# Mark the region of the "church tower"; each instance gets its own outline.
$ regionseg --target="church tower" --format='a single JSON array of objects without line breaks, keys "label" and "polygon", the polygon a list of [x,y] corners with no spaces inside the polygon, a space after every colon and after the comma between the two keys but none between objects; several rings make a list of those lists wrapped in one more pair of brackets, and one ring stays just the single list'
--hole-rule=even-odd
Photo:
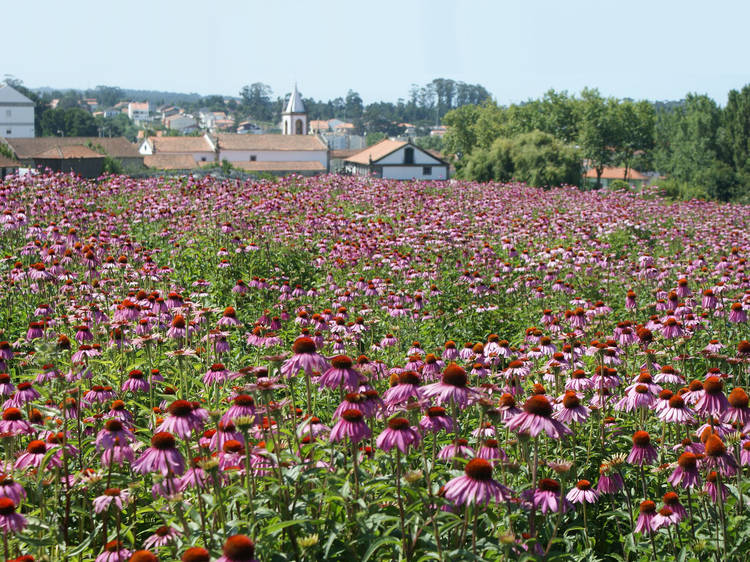
[{"label": "church tower", "polygon": [[282,133],[285,135],[306,135],[308,132],[308,123],[306,110],[295,83],[294,89],[285,110],[282,114]]}]

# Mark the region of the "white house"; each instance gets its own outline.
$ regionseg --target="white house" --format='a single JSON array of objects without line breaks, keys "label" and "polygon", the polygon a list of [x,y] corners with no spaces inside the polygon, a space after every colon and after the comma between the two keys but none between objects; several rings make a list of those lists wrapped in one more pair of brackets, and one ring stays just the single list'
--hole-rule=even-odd
[{"label": "white house", "polygon": [[[294,164],[308,162],[317,162],[316,170],[324,172],[328,170],[328,149],[325,143],[318,137],[314,135],[290,135],[268,134],[254,135],[225,133],[216,135],[219,161],[227,160],[231,163],[248,162],[279,162],[286,163],[288,171],[294,171]],[[300,165],[300,169],[309,170],[310,164]]]},{"label": "white house", "polygon": [[188,133],[196,131],[198,128],[198,121],[191,115],[182,113],[184,114],[177,114],[164,118],[164,124],[168,129],[177,131],[183,133]]},{"label": "white house", "polygon": [[137,123],[145,122],[150,120],[150,106],[148,102],[130,102],[127,107],[128,117],[132,120]]},{"label": "white house", "polygon": [[2,84],[0,87],[0,137],[11,138],[30,138],[35,137],[34,118],[34,102],[7,84]]},{"label": "white house", "polygon": [[448,180],[448,163],[424,150],[408,141],[401,141],[386,139],[344,160],[344,168],[347,173],[354,175],[374,177],[387,179],[406,180],[416,179],[423,180]]},{"label": "white house", "polygon": [[200,137],[149,137],[143,140],[139,146],[139,153],[145,156],[158,155],[190,155],[196,163],[209,162],[215,162],[216,158],[216,149],[208,135]]}]

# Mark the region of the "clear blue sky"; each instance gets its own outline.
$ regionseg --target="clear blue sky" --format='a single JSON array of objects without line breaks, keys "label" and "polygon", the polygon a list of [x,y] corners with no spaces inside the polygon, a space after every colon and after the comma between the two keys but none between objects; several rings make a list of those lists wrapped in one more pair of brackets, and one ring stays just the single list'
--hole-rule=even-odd
[{"label": "clear blue sky", "polygon": [[237,95],[242,85],[260,81],[270,85],[275,95],[284,95],[296,80],[304,96],[323,100],[345,94],[350,88],[359,92],[365,102],[407,98],[411,83],[424,84],[439,76],[484,85],[502,105],[542,95],[549,87],[578,93],[584,86],[597,87],[603,94],[640,99],[678,99],[691,91],[708,94],[723,105],[728,90],[750,83],[750,32],[750,1],[636,0],[374,0],[366,2],[355,0],[244,0],[120,2],[105,0],[4,1],[0,8],[3,47],[0,51],[0,78],[9,73],[30,87],[89,88],[101,84],[132,88]]}]

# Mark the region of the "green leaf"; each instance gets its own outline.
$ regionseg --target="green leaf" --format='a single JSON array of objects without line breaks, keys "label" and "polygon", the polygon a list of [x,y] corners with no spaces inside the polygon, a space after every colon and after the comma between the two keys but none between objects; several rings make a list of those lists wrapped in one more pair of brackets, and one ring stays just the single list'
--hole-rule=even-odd
[{"label": "green leaf", "polygon": [[361,561],[362,562],[367,562],[374,553],[382,546],[387,545],[385,544],[399,545],[401,541],[395,537],[387,536],[379,539],[371,544]]}]

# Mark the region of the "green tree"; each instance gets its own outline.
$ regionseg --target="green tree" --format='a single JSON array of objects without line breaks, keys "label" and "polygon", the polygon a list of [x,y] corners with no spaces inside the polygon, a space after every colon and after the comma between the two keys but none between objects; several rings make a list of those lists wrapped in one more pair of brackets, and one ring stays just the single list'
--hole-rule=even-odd
[{"label": "green tree", "polygon": [[550,134],[540,131],[531,131],[511,138],[503,137],[496,139],[489,149],[479,148],[469,158],[460,172],[462,178],[477,181],[509,181],[513,179],[538,187],[547,187],[564,184],[575,185],[580,181],[582,167],[580,154],[576,148],[561,141]]},{"label": "green tree", "polygon": [[722,124],[719,141],[723,146],[724,160],[734,168],[737,180],[746,190],[750,185],[750,85],[745,85],[741,91],[733,90],[729,92],[727,104],[723,111]]},{"label": "green tree", "polygon": [[387,138],[386,134],[382,132],[373,132],[366,135],[366,141],[368,147],[378,143]]},{"label": "green tree", "polygon": [[91,114],[84,110],[79,108],[69,108],[67,109],[55,109],[46,111],[42,117],[41,126],[43,136],[64,136],[68,137],[79,136],[97,136],[98,132],[97,123]]},{"label": "green tree", "polygon": [[447,113],[443,120],[448,129],[444,137],[444,142],[445,150],[450,153],[455,155],[460,159],[465,155],[469,155],[477,144],[477,139],[475,127],[480,113],[480,107],[473,105],[465,105]]},{"label": "green tree", "polygon": [[260,82],[256,82],[248,86],[243,86],[240,92],[242,100],[241,106],[243,111],[248,113],[255,119],[266,121],[271,121],[274,116],[274,110],[271,98],[272,90],[270,86]]},{"label": "green tree", "polygon": [[630,100],[623,100],[614,108],[618,131],[616,145],[617,155],[624,168],[623,180],[626,180],[637,152],[645,153],[654,147],[654,129],[655,113],[653,105],[645,101],[634,102]]},{"label": "green tree", "polygon": [[355,121],[359,120],[363,117],[364,109],[362,99],[358,93],[352,90],[349,90],[345,99],[345,114],[346,118]]},{"label": "green tree", "polygon": [[681,104],[659,114],[657,118],[656,135],[656,161],[660,172],[668,174],[672,189],[682,197],[700,195],[725,201],[735,198],[740,192],[737,188],[737,179],[734,168],[726,160],[721,140],[728,137],[721,132],[722,113],[715,101],[705,95],[689,94]]},{"label": "green tree", "polygon": [[581,95],[582,102],[581,109],[581,125],[579,141],[585,157],[596,172],[596,187],[601,188],[601,176],[605,167],[612,162],[615,147],[618,143],[618,126],[616,116],[616,101],[612,99],[604,99],[596,89],[585,88]]}]

